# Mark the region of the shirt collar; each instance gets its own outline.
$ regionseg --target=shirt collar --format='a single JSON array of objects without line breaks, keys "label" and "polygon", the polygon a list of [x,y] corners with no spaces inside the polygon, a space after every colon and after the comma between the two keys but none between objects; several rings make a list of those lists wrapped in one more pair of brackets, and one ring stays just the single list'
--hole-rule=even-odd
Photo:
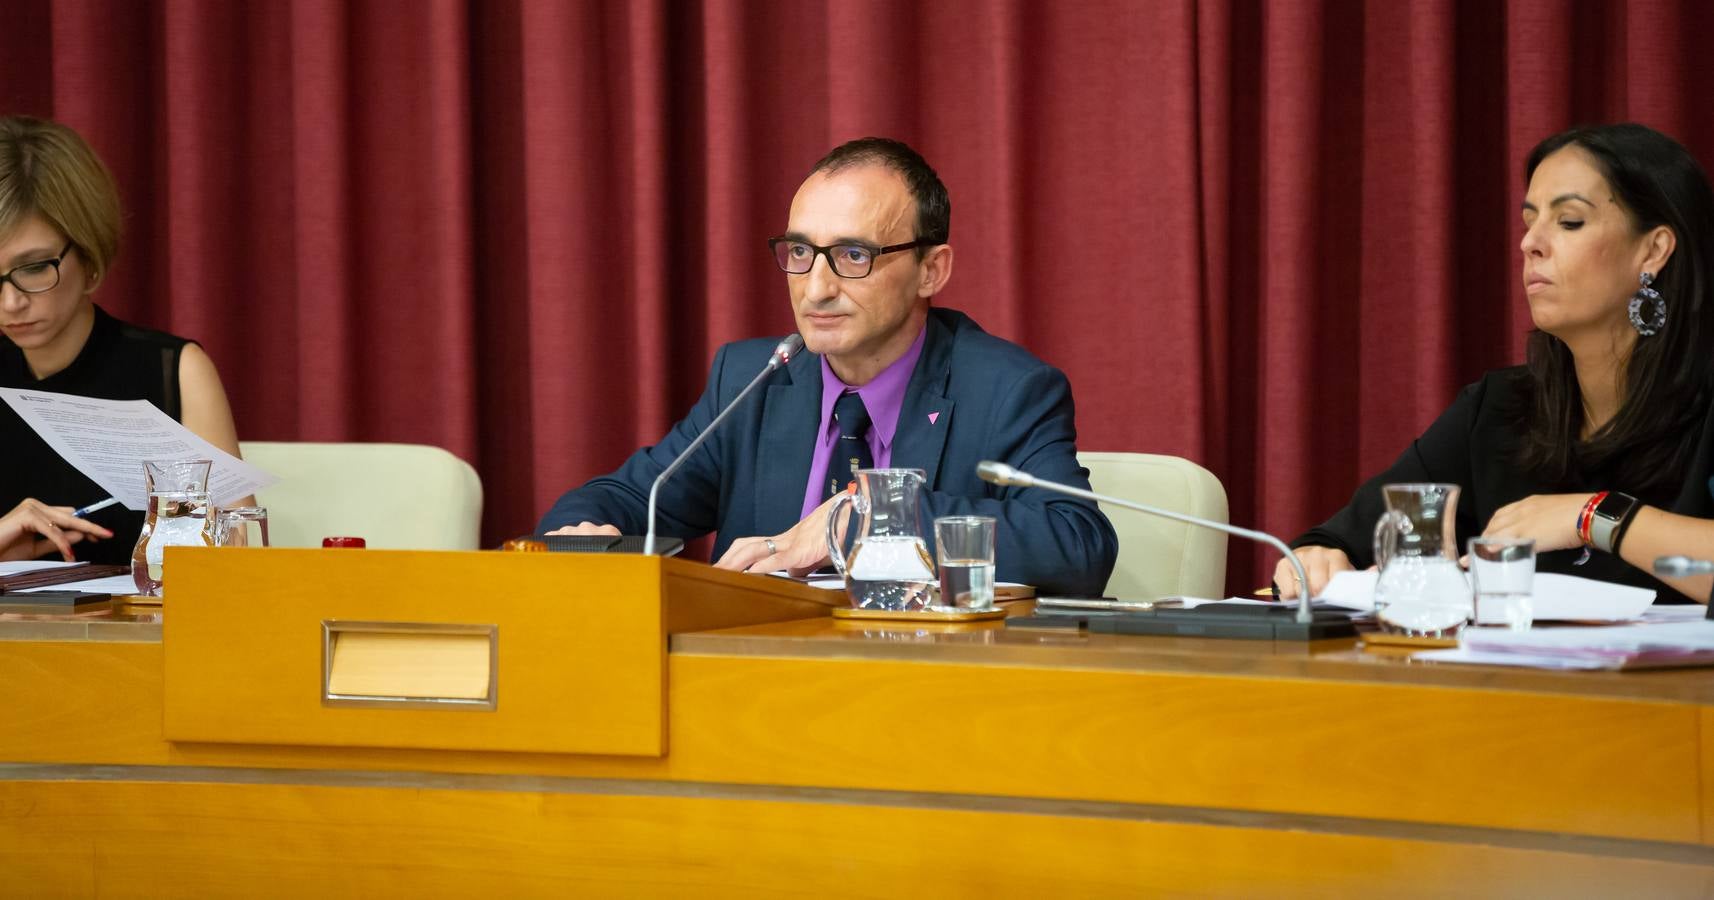
[{"label": "shirt collar", "polygon": [[923,327],[904,355],[890,364],[868,383],[858,388],[851,388],[838,378],[825,356],[821,357],[823,393],[821,408],[821,433],[826,434],[832,421],[833,407],[842,393],[854,391],[861,397],[871,419],[871,426],[882,447],[891,447],[910,377],[923,350],[927,328]]}]

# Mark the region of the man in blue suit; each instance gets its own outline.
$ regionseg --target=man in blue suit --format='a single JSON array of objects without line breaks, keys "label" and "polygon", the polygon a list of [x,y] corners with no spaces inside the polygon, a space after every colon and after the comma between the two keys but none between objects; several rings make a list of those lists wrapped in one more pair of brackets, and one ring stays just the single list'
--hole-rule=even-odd
[{"label": "man in blue suit", "polygon": [[[923,159],[901,141],[867,138],[841,145],[819,161],[792,201],[787,233],[768,242],[788,282],[795,318],[807,350],[773,375],[659,491],[658,533],[686,538],[716,531],[715,565],[733,570],[805,572],[826,562],[825,520],[828,504],[856,467],[918,468],[926,472],[925,516],[988,515],[997,518],[996,578],[1033,584],[1046,593],[1100,594],[1115,562],[1118,541],[1109,522],[1093,503],[1041,490],[995,487],[979,480],[974,469],[980,460],[996,459],[1043,478],[1088,488],[1087,473],[1076,461],[1073,401],[1066,376],[1016,345],[988,334],[964,314],[929,305],[951,276],[950,205],[943,183]],[[566,492],[544,516],[538,530],[548,533],[643,533],[650,483],[763,367],[778,340],[771,338],[730,343],[718,351],[702,398],[659,444],[635,452],[618,471]]]}]

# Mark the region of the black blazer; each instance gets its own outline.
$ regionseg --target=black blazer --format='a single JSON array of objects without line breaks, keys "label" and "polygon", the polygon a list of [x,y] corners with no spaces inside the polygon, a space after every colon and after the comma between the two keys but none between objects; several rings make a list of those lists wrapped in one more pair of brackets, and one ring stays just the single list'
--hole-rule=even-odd
[{"label": "black blazer", "polygon": [[[1707,416],[1689,470],[1668,488],[1638,492],[1605,469],[1579,471],[1567,482],[1552,484],[1519,469],[1514,461],[1521,437],[1517,414],[1528,396],[1527,372],[1521,366],[1488,373],[1482,380],[1463,389],[1453,403],[1389,468],[1363,484],[1343,509],[1292,542],[1292,546],[1326,546],[1343,550],[1357,568],[1373,565],[1373,529],[1385,508],[1379,487],[1393,482],[1435,482],[1461,485],[1456,518],[1458,547],[1463,548],[1468,538],[1479,535],[1496,509],[1534,494],[1591,492],[1613,490],[1636,495],[1642,503],[1688,516],[1714,518],[1709,482],[1714,454],[1714,415]],[[1583,555],[1581,547],[1539,554],[1537,571],[1569,574],[1658,590],[1659,602],[1695,602],[1668,585],[1614,555],[1594,551],[1582,566],[1572,564]]]}]

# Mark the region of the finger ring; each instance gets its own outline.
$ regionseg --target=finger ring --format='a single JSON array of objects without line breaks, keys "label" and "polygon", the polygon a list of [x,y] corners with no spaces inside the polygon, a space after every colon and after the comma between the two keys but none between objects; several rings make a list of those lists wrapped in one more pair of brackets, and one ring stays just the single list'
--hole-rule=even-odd
[{"label": "finger ring", "polygon": [[769,538],[764,538],[764,543],[767,548],[770,555],[777,554],[777,548],[775,542]]}]

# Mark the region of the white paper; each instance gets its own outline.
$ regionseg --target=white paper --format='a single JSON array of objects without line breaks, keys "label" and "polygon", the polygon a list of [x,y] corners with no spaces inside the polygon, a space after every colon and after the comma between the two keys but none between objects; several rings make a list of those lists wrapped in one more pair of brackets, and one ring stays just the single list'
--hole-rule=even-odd
[{"label": "white paper", "polygon": [[41,560],[37,561],[18,561],[0,562],[0,578],[30,572],[48,569],[76,567],[90,565],[87,561]]},{"label": "white paper", "polygon": [[[1656,591],[1563,574],[1537,572],[1533,580],[1533,618],[1538,621],[1625,621],[1639,619],[1655,600]],[[1335,574],[1320,598],[1353,609],[1372,610],[1374,589],[1378,578],[1376,569],[1343,571]],[[1484,617],[1483,624],[1504,624],[1503,615],[1498,615],[1491,622]]]},{"label": "white paper", "polygon": [[1645,610],[1640,621],[1645,624],[1694,621],[1700,621],[1707,617],[1708,608],[1700,604],[1668,604],[1656,603]]},{"label": "white paper", "polygon": [[[210,503],[219,507],[254,493],[259,488],[273,483],[278,479],[213,446],[145,400],[116,401],[39,391],[0,388],[0,397],[64,459],[130,509],[141,512],[147,508],[142,464],[145,460],[206,459],[213,461],[209,482]],[[103,498],[87,499],[91,503]]]},{"label": "white paper", "polygon": [[1418,652],[1413,658],[1432,661],[1522,666],[1553,669],[1615,669],[1628,666],[1714,665],[1714,620],[1656,624],[1538,629],[1518,633],[1503,629],[1465,630],[1457,650]]},{"label": "white paper", "polygon": [[[1223,599],[1204,598],[1186,597],[1170,598],[1179,600],[1183,608],[1190,609],[1212,604],[1229,605],[1261,605],[1265,606],[1282,605],[1278,603],[1251,598],[1235,597]],[[1291,608],[1295,608],[1296,600],[1282,604]]]},{"label": "white paper", "polygon": [[1561,670],[1591,670],[1617,667],[1616,663],[1595,659],[1582,659],[1547,656],[1476,651],[1462,647],[1421,651],[1412,654],[1412,659],[1431,662],[1513,666]]},{"label": "white paper", "polygon": [[125,574],[50,585],[17,591],[13,593],[29,593],[39,591],[80,591],[94,593],[105,593],[130,596],[139,594],[133,575]]},{"label": "white paper", "polygon": [[1688,622],[1572,628],[1533,629],[1526,632],[1512,632],[1506,629],[1465,630],[1462,644],[1474,650],[1597,657],[1714,652],[1714,621],[1700,620]]}]

